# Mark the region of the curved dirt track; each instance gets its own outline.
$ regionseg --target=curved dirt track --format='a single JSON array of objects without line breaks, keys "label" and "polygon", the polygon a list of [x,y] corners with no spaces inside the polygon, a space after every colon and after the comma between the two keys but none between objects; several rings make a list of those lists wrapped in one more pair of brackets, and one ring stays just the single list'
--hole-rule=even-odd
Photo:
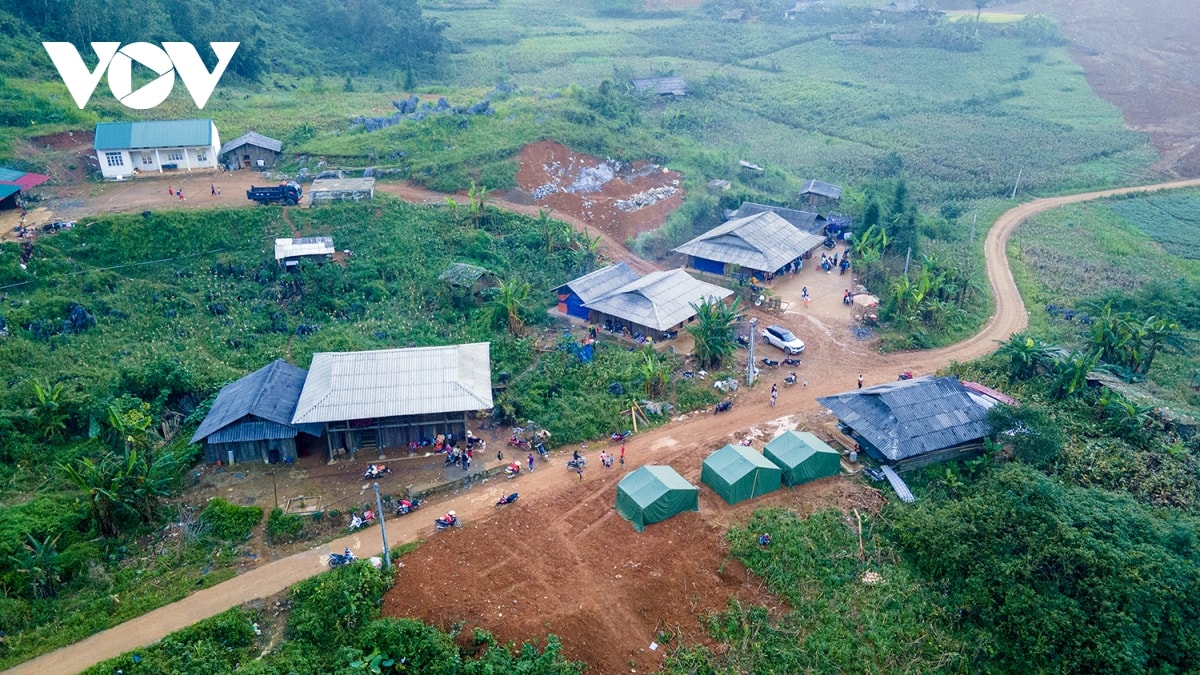
[{"label": "curved dirt track", "polygon": [[[927,374],[956,360],[967,361],[992,351],[996,342],[1027,326],[1027,316],[1004,255],[1007,238],[1018,225],[1032,215],[1062,205],[1133,192],[1200,186],[1200,178],[1138,187],[1109,190],[1035,200],[1007,211],[991,226],[985,244],[987,271],[995,299],[995,312],[981,332],[961,343],[929,352],[888,355],[846,351],[848,361],[836,357],[805,371],[809,386],[802,391],[789,389],[776,408],[766,407],[766,388],[740,392],[732,412],[720,415],[693,414],[637,436],[628,443],[628,470],[649,463],[687,462],[690,469],[681,470],[687,479],[698,479],[698,459],[714,442],[746,435],[748,430],[769,440],[771,428],[791,428],[798,421],[819,419],[817,397],[852,388],[854,372],[870,373],[871,383],[891,380],[898,369],[908,368]],[[255,569],[95,635],[12,668],[9,673],[77,673],[101,661],[157,641],[168,634],[250,600],[267,597],[325,570],[326,553],[349,547],[362,557],[382,551],[377,529],[372,528]],[[530,523],[549,522],[564,513],[555,509],[564,497],[582,502],[595,499],[607,509],[610,493],[621,472],[590,468],[583,482],[561,468],[561,458],[512,484],[496,480],[409,516],[386,522],[391,545],[433,536],[431,520],[440,510],[454,508],[470,523],[462,535],[485,528],[496,495],[520,487],[520,507]],[[709,527],[734,520],[755,506],[723,507],[701,497]],[[611,520],[610,514],[598,516],[598,520]],[[632,618],[617,612],[622,621]],[[829,283],[839,285],[835,275]]]}]

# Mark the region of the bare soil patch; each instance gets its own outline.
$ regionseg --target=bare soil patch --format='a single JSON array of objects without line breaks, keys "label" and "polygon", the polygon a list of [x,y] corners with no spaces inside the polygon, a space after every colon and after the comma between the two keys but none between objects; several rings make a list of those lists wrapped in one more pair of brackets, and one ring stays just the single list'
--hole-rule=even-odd
[{"label": "bare soil patch", "polygon": [[1026,0],[1005,6],[1005,10],[1044,13],[1056,19],[1067,38],[1072,58],[1084,68],[1089,83],[1098,95],[1120,108],[1129,127],[1148,133],[1161,158],[1155,169],[1180,176],[1200,176],[1200,22],[1194,19],[1195,8],[1178,0],[1143,0],[1139,2],[1120,0],[1049,0],[1037,3]]},{"label": "bare soil patch", "polygon": [[649,162],[639,161],[627,164],[579,153],[553,141],[542,141],[525,147],[520,156],[517,180],[520,190],[531,196],[535,204],[565,213],[620,242],[659,227],[670,213],[682,203],[684,196],[679,173]]}]

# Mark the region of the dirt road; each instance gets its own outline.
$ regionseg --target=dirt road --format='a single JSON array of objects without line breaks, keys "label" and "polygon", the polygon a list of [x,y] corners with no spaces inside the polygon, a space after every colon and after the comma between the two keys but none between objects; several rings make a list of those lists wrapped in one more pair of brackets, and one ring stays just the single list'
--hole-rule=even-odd
[{"label": "dirt road", "polygon": [[[698,413],[684,416],[663,427],[638,436],[629,443],[629,470],[648,463],[674,463],[688,479],[698,480],[700,458],[709,450],[733,439],[749,435],[770,440],[775,430],[825,420],[814,398],[851,388],[855,372],[866,372],[871,382],[890,381],[900,368],[929,373],[955,360],[967,361],[994,350],[996,342],[1025,327],[1028,318],[1007,263],[1004,244],[1013,230],[1029,216],[1058,206],[1125,193],[1200,186],[1200,178],[1139,187],[1110,190],[1036,200],[1014,208],[1002,215],[989,231],[985,245],[988,275],[995,298],[995,313],[980,333],[961,343],[931,352],[882,355],[848,345],[845,352],[806,359],[807,389],[788,389],[777,408],[766,407],[766,387],[739,393],[731,413],[719,415]],[[455,538],[479,531],[498,548],[508,548],[507,531],[496,531],[497,523],[512,523],[509,515],[494,521],[492,503],[499,494],[520,487],[520,522],[537,524],[561,522],[581,510],[563,504],[580,505],[582,512],[595,514],[567,529],[575,535],[604,539],[623,524],[611,514],[611,491],[621,472],[591,468],[583,482],[562,469],[562,457],[516,483],[497,481],[387,524],[391,544],[434,537],[418,554],[434,555]],[[326,553],[349,547],[361,557],[380,553],[379,529],[374,528],[266,565],[81,641],[12,668],[9,673],[77,673],[100,661],[156,641],[174,631],[250,600],[267,597],[326,569]],[[681,522],[702,527],[710,541],[719,541],[719,529],[762,501],[739,508],[722,507],[719,500],[704,498],[701,514],[687,514]],[[804,489],[780,492],[775,498],[807,505],[844,499],[861,500],[847,480],[827,479],[817,495]],[[586,584],[576,577],[562,580],[575,591],[566,595],[576,600],[595,594],[591,603],[606,603],[608,575]],[[455,509],[469,524],[465,531],[433,535],[432,518],[444,509]],[[592,606],[594,622],[611,615],[635,625],[650,620],[652,640],[654,621],[624,606],[608,611]],[[809,276],[797,279],[823,283],[830,306],[838,305],[840,278],[806,270]],[[614,653],[642,664],[652,658],[624,644]],[[694,536],[676,525],[667,530],[675,544]],[[679,592],[684,603],[693,594],[686,587]],[[585,625],[574,627],[586,634],[597,629]],[[811,319],[818,323],[829,320],[817,312]],[[775,371],[759,382],[781,379]],[[644,634],[636,633],[632,639],[644,644]],[[567,655],[579,659],[579,652],[568,648]],[[572,626],[555,626],[559,635]],[[601,642],[600,646],[612,652],[614,645]],[[464,570],[475,580],[476,569]]]}]

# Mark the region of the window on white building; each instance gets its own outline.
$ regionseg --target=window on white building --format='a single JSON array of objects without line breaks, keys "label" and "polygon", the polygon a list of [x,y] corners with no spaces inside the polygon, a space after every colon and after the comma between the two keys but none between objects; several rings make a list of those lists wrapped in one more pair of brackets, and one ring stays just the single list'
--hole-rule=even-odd
[{"label": "window on white building", "polygon": [[184,154],[182,150],[173,150],[168,153],[168,160],[174,162],[184,161]]},{"label": "window on white building", "polygon": [[197,162],[203,163],[207,161],[207,153],[204,151],[197,151]]},{"label": "window on white building", "polygon": [[123,154],[119,152],[107,152],[105,155],[107,165],[111,167],[120,167],[124,166]]},{"label": "window on white building", "polygon": [[141,153],[141,161],[143,165],[150,166],[154,164],[153,157],[152,153]]}]

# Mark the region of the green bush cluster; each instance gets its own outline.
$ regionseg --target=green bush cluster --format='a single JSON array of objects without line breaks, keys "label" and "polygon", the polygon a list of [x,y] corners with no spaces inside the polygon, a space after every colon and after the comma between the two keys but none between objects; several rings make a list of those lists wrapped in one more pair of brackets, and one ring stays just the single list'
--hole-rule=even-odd
[{"label": "green bush cluster", "polygon": [[286,543],[300,539],[302,535],[304,526],[304,519],[298,514],[285,514],[281,508],[275,507],[269,513],[265,528],[265,538],[268,544],[272,545]]},{"label": "green bush cluster", "polygon": [[262,521],[263,513],[262,507],[256,506],[239,506],[215,497],[200,514],[200,521],[207,526],[210,533],[219,539],[226,541],[241,541],[249,537],[254,528]]}]

